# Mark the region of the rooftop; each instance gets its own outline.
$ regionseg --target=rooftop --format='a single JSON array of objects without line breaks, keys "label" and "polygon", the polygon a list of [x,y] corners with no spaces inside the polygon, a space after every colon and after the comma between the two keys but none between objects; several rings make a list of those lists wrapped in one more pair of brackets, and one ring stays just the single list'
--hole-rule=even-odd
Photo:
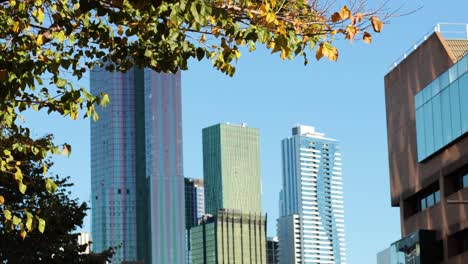
[{"label": "rooftop", "polygon": [[416,49],[429,38],[429,36],[436,32],[440,33],[442,35],[451,51],[455,56],[457,60],[463,57],[468,51],[468,24],[460,23],[438,23],[428,32],[420,39],[417,41],[397,59],[390,65],[389,70],[390,71],[394,68],[410,55]]}]

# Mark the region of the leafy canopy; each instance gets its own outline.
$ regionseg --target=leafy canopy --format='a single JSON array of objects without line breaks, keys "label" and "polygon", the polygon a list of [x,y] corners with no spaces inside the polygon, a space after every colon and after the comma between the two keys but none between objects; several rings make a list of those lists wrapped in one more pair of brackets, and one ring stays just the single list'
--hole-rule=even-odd
[{"label": "leafy canopy", "polygon": [[[71,145],[56,145],[51,139],[33,140],[21,114],[27,110],[45,111],[76,119],[80,116],[98,118],[95,107],[106,105],[110,100],[106,93],[92,95],[84,88],[75,86],[76,80],[81,80],[86,72],[96,66],[103,67],[107,70],[124,72],[134,66],[151,68],[156,71],[173,72],[187,69],[187,61],[192,58],[199,60],[210,59],[214,67],[231,76],[235,73],[234,63],[241,57],[240,47],[245,46],[251,51],[255,51],[257,45],[263,45],[284,60],[300,56],[308,63],[308,54],[314,53],[317,60],[325,57],[333,61],[338,60],[338,49],[331,44],[337,35],[352,41],[358,37],[368,44],[373,40],[370,31],[380,32],[384,23],[378,18],[379,8],[370,11],[364,0],[352,0],[348,6],[336,6],[324,0],[142,0],[135,1],[123,0],[0,0],[0,170],[4,176],[16,184],[20,193],[26,193],[28,188],[21,166],[21,159],[12,153],[34,157],[37,162],[52,154],[71,154]],[[14,218],[7,209],[2,215],[15,226],[30,222],[28,214],[22,214],[20,218]],[[44,177],[43,184],[52,193],[56,188],[55,182]],[[7,205],[11,202],[0,193],[0,203]],[[37,219],[39,232],[44,229],[45,222]],[[43,173],[47,176],[47,164],[43,162]]]}]

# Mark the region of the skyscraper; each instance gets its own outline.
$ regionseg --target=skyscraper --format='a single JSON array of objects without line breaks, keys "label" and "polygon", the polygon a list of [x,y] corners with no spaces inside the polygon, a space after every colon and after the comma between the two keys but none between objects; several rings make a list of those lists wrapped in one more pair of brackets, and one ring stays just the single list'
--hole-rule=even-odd
[{"label": "skyscraper", "polygon": [[266,216],[261,215],[261,186],[258,129],[250,128],[245,125],[219,124],[203,129],[203,156],[206,210],[209,215],[205,216],[198,226],[190,228],[191,259],[193,264],[218,263],[247,263],[266,264]]},{"label": "skyscraper", "polygon": [[185,205],[186,227],[187,229],[198,224],[198,219],[202,217],[205,213],[204,185],[203,179],[185,178]]},{"label": "skyscraper", "polygon": [[282,152],[283,170],[282,189],[280,193],[280,218],[278,222],[278,229],[281,263],[329,263],[342,264],[346,263],[345,248],[343,193],[341,165],[342,165],[340,148],[337,141],[327,137],[322,133],[317,133],[313,127],[299,125],[292,129],[292,137],[287,138],[282,141]]},{"label": "skyscraper", "polygon": [[260,167],[259,140],[258,129],[250,128],[245,124],[238,125],[230,124],[219,124],[203,129],[203,161],[206,201],[206,213],[215,215],[219,209],[235,209],[240,210],[244,213],[261,213],[261,184]]},{"label": "skyscraper", "polygon": [[385,90],[387,125],[388,153],[390,172],[391,206],[400,207],[402,239],[392,244],[390,248],[391,263],[468,263],[468,158],[468,29],[466,24],[438,24],[430,35],[424,36],[409,54],[405,54],[385,76]]},{"label": "skyscraper", "polygon": [[190,228],[194,226],[198,225],[198,220],[204,215],[205,211],[204,186],[202,179],[185,178],[185,216],[187,236],[187,255],[188,263],[192,263],[191,258],[190,232]]},{"label": "skyscraper", "polygon": [[267,264],[277,264],[279,263],[278,248],[278,238],[276,237],[268,237],[267,240]]},{"label": "skyscraper", "polygon": [[135,68],[125,73],[113,73],[98,69],[91,72],[91,91],[94,95],[104,91],[109,94],[111,102],[105,109],[97,109],[101,120],[91,123],[91,171],[92,193],[92,241],[94,251],[100,251],[112,246],[122,246],[116,252],[114,261],[141,261],[145,263],[184,263],[185,258],[184,183],[182,168],[182,144],[181,121],[180,74],[160,74],[150,70]]}]

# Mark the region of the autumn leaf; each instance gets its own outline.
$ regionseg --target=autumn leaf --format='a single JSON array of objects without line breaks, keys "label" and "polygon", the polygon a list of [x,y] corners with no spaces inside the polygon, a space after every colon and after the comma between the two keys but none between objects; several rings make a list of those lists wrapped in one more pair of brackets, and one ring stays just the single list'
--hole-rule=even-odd
[{"label": "autumn leaf", "polygon": [[355,15],[356,19],[357,22],[361,22],[363,17],[362,13],[358,13]]},{"label": "autumn leaf", "polygon": [[4,197],[0,195],[0,205],[3,205],[5,201]]},{"label": "autumn leaf", "polygon": [[336,12],[331,16],[332,23],[333,22],[335,23],[341,20],[341,18],[340,13]]},{"label": "autumn leaf", "polygon": [[347,6],[345,6],[347,5],[343,6],[339,12],[340,17],[343,21],[344,20],[350,17],[351,15],[351,13]]},{"label": "autumn leaf", "polygon": [[375,16],[370,17],[371,23],[375,32],[381,32],[382,28],[383,28],[383,24],[381,20],[377,17]]},{"label": "autumn leaf", "polygon": [[345,39],[349,39],[351,43],[352,43],[355,36],[358,32],[358,31],[357,27],[352,25],[348,25],[346,30],[346,34]]},{"label": "autumn leaf", "polygon": [[363,41],[368,44],[370,44],[372,42],[372,38],[371,34],[367,33],[369,32],[364,32],[363,37]]}]

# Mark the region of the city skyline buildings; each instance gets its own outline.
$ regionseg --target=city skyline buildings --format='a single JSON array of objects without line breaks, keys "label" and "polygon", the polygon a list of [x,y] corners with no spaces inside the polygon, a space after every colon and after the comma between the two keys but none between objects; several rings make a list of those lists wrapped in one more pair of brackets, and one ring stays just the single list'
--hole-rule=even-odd
[{"label": "city skyline buildings", "polygon": [[217,124],[203,129],[202,134],[204,182],[205,186],[205,210],[207,214],[216,215],[220,209],[239,210],[243,213],[262,213],[261,204],[261,186],[260,163],[259,134],[258,129],[249,127],[244,123],[239,125],[226,123],[224,124]]},{"label": "city skyline buildings", "polygon": [[282,153],[283,175],[279,204],[280,210],[280,215],[277,226],[279,239],[280,258],[282,263],[329,263],[346,264],[344,218],[342,165],[341,154],[338,142],[334,139],[326,137],[325,134],[317,132],[314,127],[299,125],[292,128],[292,136],[282,140]]},{"label": "city skyline buildings", "polygon": [[468,27],[464,24],[454,29],[461,34],[453,34],[454,30],[446,31],[439,24],[417,46],[385,75],[385,92],[389,170],[391,197],[391,205],[399,208],[401,220],[401,239],[391,244],[390,251],[391,263],[428,263],[468,263],[468,229],[467,218],[468,206],[466,202],[468,195],[468,39]]},{"label": "city skyline buildings", "polygon": [[106,92],[109,96],[112,103],[104,109],[97,109],[100,118],[99,122],[91,122],[91,156],[92,222],[93,249],[98,252],[106,249],[111,246],[122,245],[115,254],[114,261],[142,261],[146,263],[185,263],[184,181],[182,167],[182,148],[180,74],[164,74],[145,69],[133,68],[125,73],[113,73],[97,69],[91,72],[91,92],[95,94]]}]

